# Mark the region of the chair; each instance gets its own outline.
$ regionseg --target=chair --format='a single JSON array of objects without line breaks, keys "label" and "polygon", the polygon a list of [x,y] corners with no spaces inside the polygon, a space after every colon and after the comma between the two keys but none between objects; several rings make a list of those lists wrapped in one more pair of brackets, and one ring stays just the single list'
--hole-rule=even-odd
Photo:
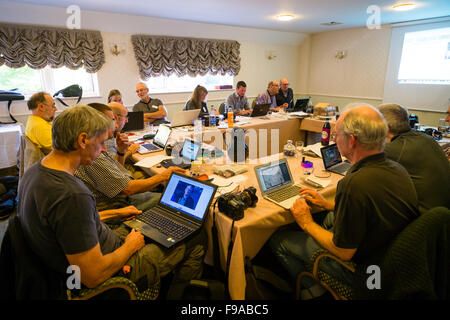
[{"label": "chair", "polygon": [[226,103],[222,102],[219,107],[219,111],[218,109],[219,114],[225,115],[223,114],[227,113],[225,111],[225,104]]},{"label": "chair", "polygon": [[36,162],[40,160],[45,155],[43,151],[35,144],[24,134],[20,137],[20,144],[18,154],[19,180],[23,176],[24,172]]},{"label": "chair", "polygon": [[[300,297],[302,277],[310,277],[330,292],[335,299],[450,299],[450,209],[443,207],[436,207],[424,213],[406,227],[388,246],[379,259],[357,265],[353,262],[343,261],[324,250],[319,250],[311,259],[311,264],[306,271],[299,274],[297,280],[297,298]],[[333,259],[355,274],[355,284],[351,287],[335,279],[318,268],[320,260],[326,257]],[[381,289],[368,289],[366,283],[369,276],[366,267],[370,265],[377,260],[381,274],[380,282]]]},{"label": "chair", "polygon": [[[0,300],[58,299],[81,300],[89,299],[104,293],[109,290],[116,289],[124,290],[129,299],[146,300],[155,300],[159,293],[159,285],[140,292],[135,283],[128,279],[123,277],[113,277],[93,289],[69,290],[65,286],[66,281],[61,275],[48,268],[42,261],[28,246],[20,224],[19,216],[14,216],[9,220],[7,229],[1,246],[0,257],[0,282],[3,284],[0,288]],[[113,297],[117,297],[118,290],[114,292],[110,291]]]}]

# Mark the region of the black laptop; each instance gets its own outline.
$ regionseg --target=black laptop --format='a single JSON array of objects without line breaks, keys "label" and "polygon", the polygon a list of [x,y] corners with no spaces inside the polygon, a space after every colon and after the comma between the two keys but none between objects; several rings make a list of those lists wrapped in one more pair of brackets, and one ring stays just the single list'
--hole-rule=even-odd
[{"label": "black laptop", "polygon": [[123,223],[129,227],[135,229],[140,232],[145,236],[167,248],[171,247],[178,244],[197,232],[202,226],[207,216],[207,213],[216,192],[217,186],[182,174],[173,172],[159,202],[156,206],[128,221]]},{"label": "black laptop", "polygon": [[175,155],[175,159],[168,159],[161,161],[161,165],[166,168],[173,166],[177,166],[184,169],[189,169],[191,166],[191,162],[197,158],[201,152],[201,143],[199,143],[189,139],[185,139],[183,146],[179,155]]},{"label": "black laptop", "polygon": [[251,117],[256,117],[263,116],[267,115],[267,114],[270,109],[271,104],[256,104],[253,109],[251,115]]},{"label": "black laptop", "polygon": [[124,126],[122,130],[122,132],[133,131],[143,130],[144,128],[144,114],[141,110],[137,112],[128,112],[128,121]]},{"label": "black laptop", "polygon": [[285,111],[290,112],[297,112],[301,111],[306,112],[306,109],[310,99],[308,98],[304,99],[297,99],[297,100],[293,108],[289,108]]},{"label": "black laptop", "polygon": [[320,148],[321,152],[324,166],[326,170],[332,172],[343,175],[346,175],[347,171],[350,169],[351,165],[349,162],[345,161],[343,163],[341,155],[338,149],[337,144],[333,144]]}]

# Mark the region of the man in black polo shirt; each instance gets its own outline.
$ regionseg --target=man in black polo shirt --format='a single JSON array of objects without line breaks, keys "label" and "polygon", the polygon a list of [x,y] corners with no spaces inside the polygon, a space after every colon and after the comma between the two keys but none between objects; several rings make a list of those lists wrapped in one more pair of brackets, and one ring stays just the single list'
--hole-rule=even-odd
[{"label": "man in black polo shirt", "polygon": [[286,78],[282,78],[280,81],[280,87],[279,91],[276,96],[276,100],[278,108],[279,107],[283,107],[284,109],[288,108],[289,109],[293,109],[294,105],[293,101],[294,97],[293,95],[293,91],[289,86],[289,82]]},{"label": "man in black polo shirt", "polygon": [[[357,263],[365,260],[375,251],[384,247],[418,215],[418,201],[413,184],[406,170],[399,164],[385,158],[383,150],[388,128],[382,116],[374,107],[360,106],[344,113],[337,121],[335,140],[341,154],[351,162],[352,166],[345,177],[338,183],[335,201],[331,202],[323,198],[317,191],[304,187],[300,193],[305,198],[299,198],[290,209],[296,222],[303,230],[280,230],[272,236],[270,243],[272,250],[294,279],[305,269],[304,265],[310,261],[310,257],[320,248],[324,248],[343,260],[352,260]],[[320,265],[322,270],[351,285],[355,276],[336,262],[329,260]],[[334,221],[325,226],[320,226],[313,220],[308,203],[316,205],[325,209],[334,211]],[[301,294],[304,299],[320,296],[324,291],[310,279],[306,278],[302,283],[303,290]],[[329,214],[327,221],[332,220]]]},{"label": "man in black polo shirt", "polygon": [[141,100],[133,106],[133,111],[144,111],[144,121],[149,122],[154,125],[158,125],[162,123],[166,123],[167,112],[161,100],[151,98],[148,94],[149,90],[145,83],[140,82],[136,86],[136,93]]}]

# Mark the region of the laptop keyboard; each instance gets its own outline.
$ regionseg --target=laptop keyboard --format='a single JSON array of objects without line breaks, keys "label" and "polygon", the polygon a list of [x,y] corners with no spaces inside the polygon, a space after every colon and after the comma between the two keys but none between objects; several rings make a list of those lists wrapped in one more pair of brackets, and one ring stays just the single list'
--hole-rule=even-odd
[{"label": "laptop keyboard", "polygon": [[276,192],[272,193],[269,195],[267,195],[269,198],[277,202],[281,202],[293,197],[297,196],[301,187],[297,185],[293,185],[289,187],[279,190]]},{"label": "laptop keyboard", "polygon": [[[177,239],[181,239],[185,236],[191,232],[191,230],[181,225],[180,225],[173,221],[153,212],[147,211],[139,216],[138,219],[154,227],[164,234]],[[165,211],[170,214],[170,212],[158,207],[155,207],[151,210],[164,212]]]}]

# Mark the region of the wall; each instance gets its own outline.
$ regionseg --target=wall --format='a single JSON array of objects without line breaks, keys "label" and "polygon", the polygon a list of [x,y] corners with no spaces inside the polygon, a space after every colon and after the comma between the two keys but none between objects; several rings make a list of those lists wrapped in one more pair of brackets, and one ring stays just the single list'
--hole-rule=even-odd
[{"label": "wall", "polygon": [[[106,102],[108,91],[114,88],[122,91],[124,102],[127,106],[133,106],[138,100],[135,91],[135,86],[140,80],[130,36],[138,33],[147,34],[180,36],[236,40],[240,42],[241,70],[235,78],[235,83],[241,79],[247,82],[247,96],[251,99],[265,90],[270,80],[278,80],[282,77],[286,77],[293,83],[297,83],[297,75],[299,56],[298,46],[307,35],[295,33],[190,22],[101,12],[85,11],[81,7],[81,29],[100,30],[104,41],[105,59],[105,64],[98,73],[100,96],[93,98],[84,98],[81,103],[100,102]],[[0,3],[0,21],[5,22],[47,25],[64,27],[68,16],[63,8],[9,2],[5,1]],[[185,93],[151,95],[164,101],[169,113],[181,109],[192,92]],[[25,101],[12,102],[11,111],[19,121],[25,123],[29,113]],[[218,107],[233,90],[211,92],[208,96],[208,105],[213,104]],[[125,43],[127,48],[125,55],[114,56],[109,51],[109,43]],[[6,120],[6,103],[1,103],[0,120]],[[267,56],[268,50],[277,55],[276,59],[268,60]],[[69,98],[69,104],[73,102]]]}]

